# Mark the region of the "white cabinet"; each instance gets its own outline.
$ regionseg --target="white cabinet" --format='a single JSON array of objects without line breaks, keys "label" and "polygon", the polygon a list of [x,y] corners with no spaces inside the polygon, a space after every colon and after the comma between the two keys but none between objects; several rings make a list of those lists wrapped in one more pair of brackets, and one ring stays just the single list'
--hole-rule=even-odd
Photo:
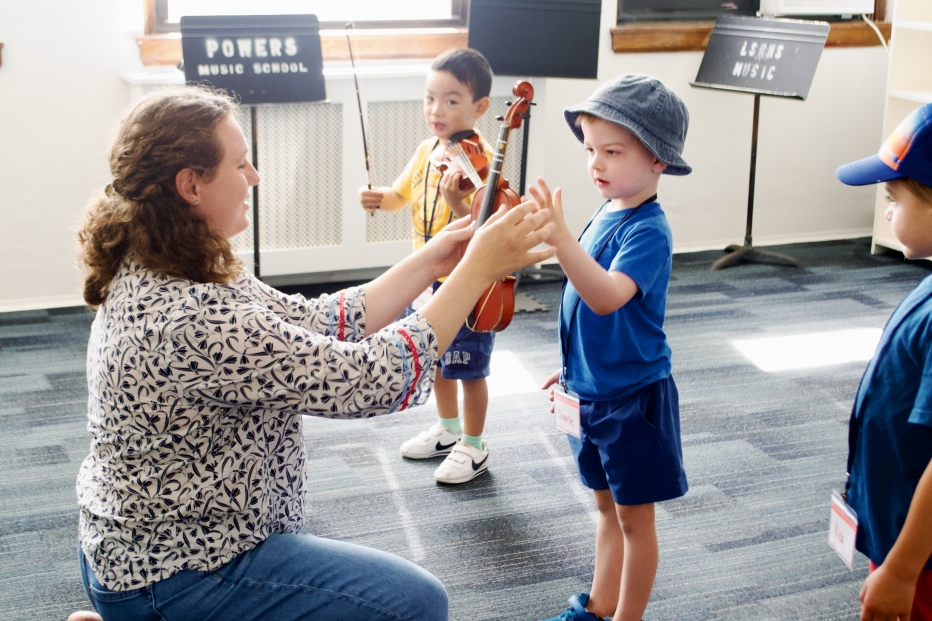
[{"label": "white cabinet", "polygon": [[[883,130],[883,141],[887,138],[909,113],[921,105],[932,102],[932,0],[895,0],[890,48],[890,59]],[[880,252],[885,248],[901,250],[901,246],[894,236],[884,214],[887,205],[886,194],[883,184],[878,184],[873,229],[872,252]]]}]

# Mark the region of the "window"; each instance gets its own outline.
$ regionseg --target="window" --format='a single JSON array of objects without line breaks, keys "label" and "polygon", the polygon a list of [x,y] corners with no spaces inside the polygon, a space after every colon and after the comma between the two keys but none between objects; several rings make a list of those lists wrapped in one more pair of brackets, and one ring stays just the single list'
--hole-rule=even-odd
[{"label": "window", "polygon": [[618,22],[680,20],[713,20],[722,14],[743,15],[754,15],[759,7],[759,0],[618,0]]},{"label": "window", "polygon": [[[649,21],[659,22],[677,20],[681,21],[698,20],[713,21],[723,14],[752,16],[756,15],[761,5],[761,0],[618,0],[618,24]],[[830,13],[830,7],[839,8],[843,5],[851,6],[851,3],[838,0],[791,0],[785,3],[800,10],[799,19],[829,21],[834,22],[847,19],[838,13]],[[885,21],[887,0],[874,0],[874,14],[879,21]],[[826,7],[826,15],[809,15],[805,8],[813,5]],[[859,16],[855,15],[856,22],[860,22]]]},{"label": "window", "polygon": [[347,22],[352,22],[358,28],[466,27],[468,19],[468,0],[406,0],[402,3],[383,0],[346,0],[340,3],[329,0],[216,0],[150,0],[154,2],[153,28],[155,33],[179,32],[179,17],[186,15],[224,15],[317,14],[322,29],[343,29]]}]

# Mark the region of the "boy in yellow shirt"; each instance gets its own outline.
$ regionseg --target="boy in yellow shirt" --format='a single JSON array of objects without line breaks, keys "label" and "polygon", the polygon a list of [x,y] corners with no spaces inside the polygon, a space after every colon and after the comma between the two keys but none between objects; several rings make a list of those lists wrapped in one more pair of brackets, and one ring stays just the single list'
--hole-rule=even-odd
[{"label": "boy in yellow shirt", "polygon": [[[432,137],[422,142],[404,170],[391,187],[360,188],[358,196],[361,204],[367,211],[397,211],[411,204],[415,252],[451,221],[470,213],[473,189],[461,190],[459,185],[464,173],[450,170],[441,172],[431,156],[438,148],[442,152],[451,137],[474,128],[475,123],[488,110],[493,71],[482,54],[472,49],[462,48],[447,51],[435,59],[427,76],[424,101],[424,116]],[[433,475],[438,482],[449,484],[464,483],[485,472],[488,466],[488,447],[482,438],[488,402],[487,379],[494,335],[474,333],[464,326],[440,360],[441,367],[434,388],[439,417],[438,422],[400,446],[403,456],[413,459],[425,459],[440,455],[448,455]],[[464,413],[462,426],[459,419],[457,379],[463,385]],[[492,153],[487,143],[476,134],[475,138],[491,162]],[[436,282],[425,294],[435,291],[442,283]]]}]

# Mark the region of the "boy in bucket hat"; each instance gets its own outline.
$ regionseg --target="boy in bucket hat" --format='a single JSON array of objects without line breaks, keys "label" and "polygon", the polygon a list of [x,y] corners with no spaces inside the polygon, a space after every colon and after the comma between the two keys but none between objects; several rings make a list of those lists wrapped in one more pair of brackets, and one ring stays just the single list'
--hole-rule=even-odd
[{"label": "boy in bucket hat", "polygon": [[552,209],[557,226],[550,239],[567,278],[562,297],[559,329],[563,367],[546,381],[557,412],[557,426],[566,432],[583,484],[592,489],[599,514],[592,591],[570,597],[570,608],[550,621],[639,621],[649,601],[658,562],[658,551],[654,520],[654,503],[683,496],[687,490],[680,440],[678,394],[671,373],[670,350],[662,327],[672,260],[672,235],[656,194],[661,174],[686,175],[692,171],[681,156],[688,125],[688,113],[682,101],[659,80],[640,75],[623,75],[601,86],[585,103],[566,109],[564,115],[572,131],[587,149],[590,176],[605,200],[577,242],[564,220],[560,188],[552,194],[542,178],[530,192],[538,206]]},{"label": "boy in bucket hat", "polygon": [[[849,430],[847,501],[858,519],[855,547],[869,558],[871,571],[861,591],[862,619],[891,619],[932,620],[932,461],[932,276],[925,278],[896,309],[888,321],[875,354],[864,374],[853,406]],[[932,104],[924,105],[909,115],[875,155],[838,168],[837,177],[847,185],[866,185],[884,182],[890,203],[885,214],[907,258],[932,258]]]}]

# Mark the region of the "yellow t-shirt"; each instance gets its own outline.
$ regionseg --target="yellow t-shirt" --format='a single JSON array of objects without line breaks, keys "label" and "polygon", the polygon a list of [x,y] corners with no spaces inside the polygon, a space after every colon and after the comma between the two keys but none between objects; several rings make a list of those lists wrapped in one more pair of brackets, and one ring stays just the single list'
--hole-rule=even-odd
[{"label": "yellow t-shirt", "polygon": [[[425,245],[427,241],[449,223],[457,218],[440,194],[439,185],[442,174],[429,160],[429,156],[439,144],[439,139],[432,137],[422,142],[403,171],[393,184],[392,189],[411,201],[414,249],[417,250]],[[477,133],[485,154],[491,164],[493,153],[487,142]],[[466,198],[467,204],[471,204],[473,194]]]}]

